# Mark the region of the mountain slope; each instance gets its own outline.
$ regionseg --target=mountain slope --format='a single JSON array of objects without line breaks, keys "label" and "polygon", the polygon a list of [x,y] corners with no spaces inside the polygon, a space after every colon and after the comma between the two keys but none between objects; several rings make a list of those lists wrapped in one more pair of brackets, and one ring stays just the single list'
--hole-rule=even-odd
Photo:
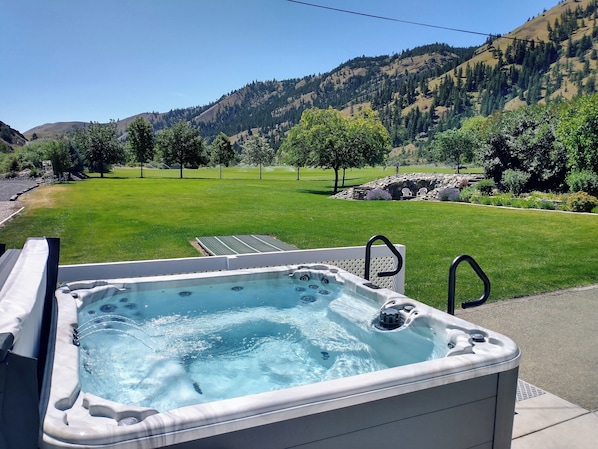
[{"label": "mountain slope", "polygon": [[[355,58],[324,74],[289,80],[254,82],[226,95],[211,104],[166,112],[139,114],[152,123],[156,132],[181,120],[190,121],[199,127],[202,135],[209,141],[221,131],[230,136],[234,142],[241,143],[250,135],[257,132],[266,136],[275,149],[288,130],[299,121],[302,111],[311,107],[340,109],[350,113],[368,105],[377,111],[391,135],[395,147],[426,141],[435,132],[458,126],[463,117],[479,114],[488,115],[498,110],[569,98],[575,95],[595,92],[598,72],[596,6],[595,0],[567,0],[533,18],[504,36],[495,36],[480,48],[453,48],[443,44],[432,44],[389,56]],[[50,133],[58,134],[61,123],[32,129],[24,134],[30,137],[34,132],[40,137]],[[122,137],[126,139],[126,126],[136,116],[117,122]]]},{"label": "mountain slope", "polygon": [[8,125],[1,121],[0,122],[0,153],[12,153],[15,146],[21,146],[25,144],[27,140],[20,132],[12,128]]}]

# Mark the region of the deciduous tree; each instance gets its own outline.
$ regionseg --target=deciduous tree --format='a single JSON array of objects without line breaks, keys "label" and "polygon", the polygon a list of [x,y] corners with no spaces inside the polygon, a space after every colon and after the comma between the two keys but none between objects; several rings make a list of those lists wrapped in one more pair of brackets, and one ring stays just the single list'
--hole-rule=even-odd
[{"label": "deciduous tree", "polygon": [[354,117],[349,120],[348,136],[349,140],[348,144],[350,148],[350,163],[346,168],[354,167],[358,169],[367,165],[374,166],[383,163],[390,150],[390,137],[388,132],[376,115],[373,110],[366,108]]},{"label": "deciduous tree", "polygon": [[287,164],[295,167],[297,171],[297,175],[296,179],[300,180],[300,168],[308,166],[310,162],[310,147],[307,141],[306,123],[302,120],[299,124],[290,129],[287,136],[283,141],[278,151],[280,160],[283,164]]},{"label": "deciduous tree", "polygon": [[471,134],[460,129],[451,129],[435,135],[432,143],[432,147],[434,159],[438,162],[445,163],[456,166],[457,173],[460,173],[461,164],[465,162],[469,162],[473,159],[474,151],[474,139]]},{"label": "deciduous tree", "polygon": [[155,151],[155,137],[152,125],[141,117],[137,117],[128,125],[128,142],[130,146],[136,162],[139,163],[140,169],[140,177],[143,178],[143,165],[148,162],[153,158]]},{"label": "deciduous tree", "polygon": [[54,175],[60,180],[62,179],[64,173],[69,171],[72,166],[71,155],[67,143],[63,141],[49,141],[44,145],[45,155],[51,162]]},{"label": "deciduous tree", "polygon": [[486,139],[481,145],[479,158],[487,176],[492,177],[494,181],[498,183],[502,180],[503,174],[506,170],[519,170],[530,174],[526,189],[551,190],[560,190],[564,185],[567,169],[566,165],[567,155],[563,146],[557,139],[555,132],[559,118],[556,108],[551,105],[547,106],[541,106],[537,105],[494,114],[488,121],[488,131]]},{"label": "deciduous tree", "polygon": [[275,155],[274,151],[263,137],[254,135],[248,141],[243,147],[242,155],[245,162],[250,165],[259,165],[259,179],[262,180],[262,166],[271,164],[273,162]]},{"label": "deciduous tree", "polygon": [[333,169],[335,174],[333,193],[338,191],[339,170],[354,167],[359,167],[381,163],[390,150],[390,138],[388,133],[371,110],[366,110],[354,118],[349,117],[330,107],[324,110],[316,108],[305,110],[298,125],[291,129],[283,145],[286,160],[291,160],[296,165],[307,165]]},{"label": "deciduous tree", "polygon": [[568,156],[568,166],[572,172],[578,172],[587,171],[598,173],[598,94],[593,95],[578,97],[564,107],[559,124],[557,128],[557,135],[561,143],[565,146]]},{"label": "deciduous tree", "polygon": [[117,138],[117,126],[115,121],[112,120],[108,123],[91,122],[86,129],[82,129],[77,140],[90,170],[94,170],[100,172],[100,177],[104,178],[104,172],[109,169],[110,164],[125,163],[125,153],[123,145]]},{"label": "deciduous tree", "polygon": [[176,123],[170,128],[160,131],[157,136],[157,144],[161,152],[164,162],[168,164],[178,163],[180,167],[180,178],[183,179],[183,169],[186,165],[195,166],[203,165],[208,162],[204,142],[198,130],[191,127],[189,123],[185,121],[181,121]]},{"label": "deciduous tree", "polygon": [[219,166],[219,176],[222,180],[222,165],[228,166],[234,159],[236,155],[231,143],[230,138],[224,133],[220,132],[216,137],[212,143],[210,155],[211,163]]}]

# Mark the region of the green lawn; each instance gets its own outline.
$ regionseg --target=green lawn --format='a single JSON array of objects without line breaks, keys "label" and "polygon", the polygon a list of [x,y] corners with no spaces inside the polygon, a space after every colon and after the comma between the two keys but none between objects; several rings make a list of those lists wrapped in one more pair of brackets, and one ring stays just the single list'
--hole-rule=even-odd
[{"label": "green lawn", "polygon": [[[61,264],[197,256],[197,252],[189,242],[198,236],[241,234],[271,234],[300,248],[311,248],[364,245],[373,234],[384,234],[394,242],[406,245],[406,295],[445,309],[448,273],[451,261],[460,254],[472,255],[488,275],[492,283],[491,299],[497,300],[598,282],[598,215],[565,213],[537,210],[519,210],[441,202],[397,201],[348,201],[331,199],[332,171],[302,170],[299,182],[293,170],[280,168],[264,170],[263,179],[259,181],[257,169],[224,168],[224,179],[218,179],[218,169],[186,170],[182,181],[175,170],[144,170],[144,179],[139,179],[139,169],[119,169],[104,179],[92,178],[85,181],[40,188],[23,198],[28,204],[24,212],[0,229],[0,240],[10,247],[21,247],[28,236],[61,237]],[[458,270],[457,293],[461,300],[478,299],[483,289],[465,262]],[[394,173],[394,168],[347,171],[347,185],[355,185]],[[406,166],[401,172],[415,171]]]}]

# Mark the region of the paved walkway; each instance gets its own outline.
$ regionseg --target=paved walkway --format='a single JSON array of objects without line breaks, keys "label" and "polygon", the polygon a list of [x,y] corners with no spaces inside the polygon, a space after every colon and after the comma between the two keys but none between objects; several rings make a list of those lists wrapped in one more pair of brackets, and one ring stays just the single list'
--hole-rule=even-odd
[{"label": "paved walkway", "polygon": [[588,287],[571,289],[529,297],[487,304],[478,308],[457,311],[457,315],[467,320],[506,335],[513,339],[523,351],[519,375],[521,379],[543,390],[539,395],[517,402],[512,449],[598,449],[598,285]]}]

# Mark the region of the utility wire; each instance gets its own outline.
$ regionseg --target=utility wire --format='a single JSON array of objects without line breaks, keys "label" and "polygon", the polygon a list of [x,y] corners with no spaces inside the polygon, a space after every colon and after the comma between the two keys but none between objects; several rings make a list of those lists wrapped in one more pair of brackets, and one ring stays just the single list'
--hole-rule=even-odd
[{"label": "utility wire", "polygon": [[493,38],[503,38],[507,39],[531,42],[538,42],[531,39],[524,39],[487,33],[442,26],[393,18],[354,11],[338,8],[315,4],[297,0],[286,0],[293,3],[294,3],[317,8],[361,16],[377,19],[408,24],[413,25],[446,30],[483,36]]}]

